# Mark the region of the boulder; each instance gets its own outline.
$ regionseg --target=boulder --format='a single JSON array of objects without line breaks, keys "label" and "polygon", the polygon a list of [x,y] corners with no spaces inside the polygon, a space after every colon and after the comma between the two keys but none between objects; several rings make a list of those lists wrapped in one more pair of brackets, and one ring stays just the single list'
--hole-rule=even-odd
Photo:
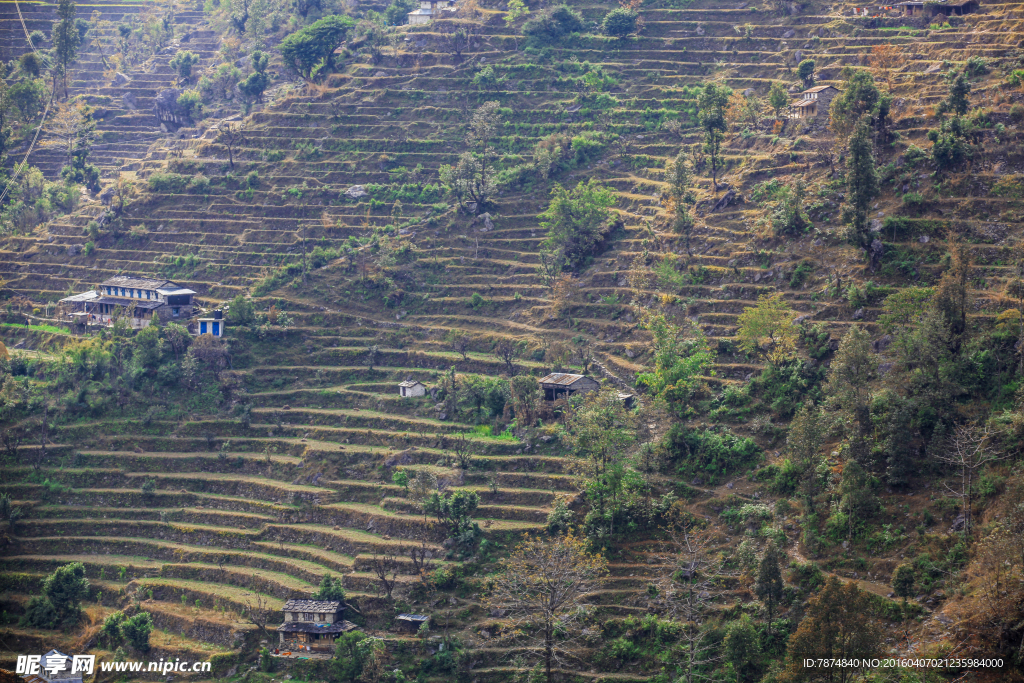
[{"label": "boulder", "polygon": [[155,96],[154,111],[164,130],[171,133],[183,126],[192,126],[193,122],[187,110],[177,103],[183,90],[170,88],[162,90]]},{"label": "boulder", "polygon": [[128,84],[131,80],[129,77],[121,72],[116,72],[112,80],[112,84],[115,86],[123,86]]},{"label": "boulder", "polygon": [[126,92],[122,97],[122,104],[126,110],[134,110],[138,108],[137,98],[134,92]]},{"label": "boulder", "polygon": [[791,30],[787,30],[783,35],[783,38],[788,39],[793,38],[796,34],[795,30],[789,29]]},{"label": "boulder", "polygon": [[344,194],[345,197],[355,199],[360,198],[368,194],[366,191],[364,186],[360,185],[353,185],[346,190]]}]

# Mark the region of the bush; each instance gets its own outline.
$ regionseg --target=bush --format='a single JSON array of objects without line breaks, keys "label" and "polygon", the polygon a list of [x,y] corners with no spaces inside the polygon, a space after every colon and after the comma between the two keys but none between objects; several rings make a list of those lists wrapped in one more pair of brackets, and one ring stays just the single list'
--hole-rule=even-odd
[{"label": "bush", "polygon": [[582,31],[584,26],[583,18],[581,14],[567,5],[563,4],[542,12],[525,23],[522,30],[526,36],[542,44],[556,41],[566,35]]},{"label": "bush", "polygon": [[151,191],[164,193],[175,194],[183,193],[190,182],[190,177],[172,173],[153,173],[147,180],[148,186]]},{"label": "bush", "polygon": [[740,437],[725,430],[706,429],[699,431],[681,425],[675,425],[666,437],[669,451],[673,458],[679,462],[678,471],[681,476],[705,475],[710,481],[756,463],[762,452],[753,439]]},{"label": "bush", "polygon": [[394,26],[403,25],[408,23],[408,14],[416,9],[418,4],[415,0],[392,0],[391,4],[385,9],[384,16],[388,24]]},{"label": "bush", "polygon": [[635,32],[637,27],[638,14],[634,9],[620,7],[613,10],[606,15],[602,23],[602,30],[606,35],[618,38],[623,38]]},{"label": "bush", "polygon": [[185,90],[179,96],[177,100],[178,105],[186,114],[190,118],[194,119],[201,118],[202,108],[201,96],[197,90]]},{"label": "bush", "polygon": [[187,187],[190,192],[197,194],[202,194],[204,195],[208,193],[210,189],[210,182],[208,178],[202,174],[198,174],[191,179],[188,184]]}]

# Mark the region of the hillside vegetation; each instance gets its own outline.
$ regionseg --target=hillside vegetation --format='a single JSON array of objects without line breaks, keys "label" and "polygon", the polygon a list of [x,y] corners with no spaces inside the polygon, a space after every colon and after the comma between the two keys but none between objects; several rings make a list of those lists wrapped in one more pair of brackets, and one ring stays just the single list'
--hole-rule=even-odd
[{"label": "hillside vegetation", "polygon": [[[563,4],[462,0],[428,24],[406,24],[415,5],[266,0],[63,3],[0,3],[0,180],[6,189],[0,204],[0,598],[1,666],[14,670],[14,653],[87,650],[104,658],[210,660],[214,672],[191,680],[428,681],[1014,681],[1024,679],[1024,132],[1024,6],[987,3],[966,16],[855,15],[853,4],[666,0]],[[55,302],[116,275],[166,278],[198,292],[204,310],[224,312],[226,337],[191,336],[178,324],[77,329]],[[342,597],[359,629],[340,638],[334,659],[274,656],[285,600]],[[537,380],[555,371],[599,379],[600,391],[547,402]],[[950,658],[943,666],[808,668],[805,659]],[[791,104],[809,86],[839,88],[810,118],[790,118]],[[410,633],[395,617],[428,614],[430,626]],[[424,397],[399,396],[403,380],[426,384]]]}]

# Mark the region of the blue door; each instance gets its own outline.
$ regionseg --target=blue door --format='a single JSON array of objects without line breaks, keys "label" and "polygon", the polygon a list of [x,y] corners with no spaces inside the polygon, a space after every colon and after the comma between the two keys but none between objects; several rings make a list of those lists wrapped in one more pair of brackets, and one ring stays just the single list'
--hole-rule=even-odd
[{"label": "blue door", "polygon": [[207,322],[203,321],[201,322],[200,323],[200,334],[204,334],[207,333]]},{"label": "blue door", "polygon": [[212,323],[213,328],[213,332],[212,332],[214,336],[220,336],[220,323],[216,321]]}]

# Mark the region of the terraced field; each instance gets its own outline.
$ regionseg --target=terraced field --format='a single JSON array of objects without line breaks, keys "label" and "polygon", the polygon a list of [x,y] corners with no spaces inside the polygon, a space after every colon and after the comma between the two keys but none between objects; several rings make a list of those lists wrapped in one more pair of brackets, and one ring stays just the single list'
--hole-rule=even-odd
[{"label": "terraced field", "polygon": [[[174,78],[161,55],[130,76],[139,109],[125,113],[116,101],[127,90],[102,84],[99,53],[87,52],[76,73],[75,89],[109,105],[96,158],[107,178],[129,171],[141,182],[168,174],[209,178],[208,188],[145,189],[123,215],[123,233],[103,235],[89,256],[82,255],[85,225],[104,209],[97,203],[4,243],[0,274],[21,295],[47,302],[116,274],[163,275],[197,291],[211,307],[244,293],[292,320],[265,334],[229,329],[233,365],[219,374],[222,392],[215,414],[154,399],[115,416],[56,426],[42,465],[5,468],[5,485],[27,514],[13,532],[0,569],[26,577],[11,599],[17,602],[58,562],[83,561],[104,610],[136,590],[177,653],[204,643],[234,667],[231,653],[264,637],[242,618],[252,593],[266,596],[271,609],[311,593],[324,575],[339,576],[371,628],[388,629],[392,608],[379,594],[373,559],[391,553],[399,559],[398,595],[404,608],[440,615],[474,647],[474,678],[509,681],[515,651],[487,644],[489,616],[468,590],[437,597],[420,591],[410,550],[423,547],[435,568],[445,565],[444,531],[390,478],[396,467],[481,494],[476,520],[497,549],[544,527],[558,497],[577,493],[553,426],[532,442],[447,418],[432,398],[401,399],[396,383],[411,377],[434,387],[450,366],[464,379],[497,376],[508,369],[490,350],[502,338],[526,342],[516,370],[541,377],[556,364],[561,347],[589,343],[604,381],[629,389],[650,355],[648,334],[637,327],[629,303],[659,299],[670,314],[696,320],[719,350],[711,386],[742,385],[763,368],[734,346],[738,315],[762,294],[780,291],[807,325],[822,323],[836,341],[854,321],[877,333],[878,299],[856,303],[829,292],[832,282],[894,286],[934,282],[943,268],[941,235],[952,226],[970,240],[977,316],[988,316],[1021,248],[1021,199],[990,190],[1022,172],[1019,129],[1006,112],[1022,95],[999,85],[997,74],[977,80],[972,100],[991,109],[985,157],[946,181],[925,215],[915,215],[900,198],[915,191],[934,194],[932,179],[901,165],[906,144],[929,147],[924,137],[946,88],[938,65],[980,57],[1000,60],[1019,48],[1021,3],[993,4],[947,28],[905,27],[904,20],[852,17],[849,7],[807,5],[793,15],[705,0],[680,9],[646,7],[642,36],[620,41],[587,34],[568,44],[523,52],[524,37],[505,27],[500,12],[484,9],[469,47],[456,57],[432,25],[403,29],[409,39],[377,63],[358,52],[323,87],[295,88],[240,122],[241,143],[201,123],[194,139],[156,140],[150,98]],[[872,218],[904,217],[902,233],[888,239],[880,270],[870,273],[864,253],[840,241],[828,170],[814,150],[830,136],[822,118],[732,132],[726,137],[724,180],[740,197],[720,210],[708,177],[698,178],[697,225],[688,246],[667,227],[665,168],[680,150],[697,144],[694,87],[710,79],[765,96],[773,79],[797,86],[793,65],[814,58],[819,82],[841,86],[840,69],[866,63],[872,46],[898,45],[905,56],[891,77],[898,145],[880,152],[879,165],[895,164]],[[439,168],[463,149],[467,114],[486,100],[500,102],[505,124],[495,144],[510,165],[532,161],[533,146],[548,134],[600,134],[601,148],[551,179],[565,185],[596,177],[613,189],[622,228],[577,280],[576,294],[557,308],[541,271],[542,219],[549,183],[538,178],[501,190],[488,220],[464,216],[437,188]],[[602,620],[643,614],[638,598],[661,565],[656,541],[641,539],[618,548],[604,589],[594,596]],[[816,229],[798,241],[759,236],[753,186],[771,179],[806,179]],[[375,229],[402,247],[388,290],[368,283],[369,238]],[[191,10],[174,17],[208,64],[219,40]],[[696,514],[709,515],[730,495],[753,501],[751,487],[699,489],[687,503]],[[647,679],[652,670],[597,671],[576,675],[601,680]],[[637,288],[631,274],[673,262],[677,278],[653,277]],[[487,65],[506,78],[497,88],[479,89],[471,79]],[[22,5],[30,31],[48,16],[50,5]],[[608,77],[598,93],[581,86],[580,75],[598,70]],[[318,247],[331,253],[304,277],[298,267]],[[453,329],[471,340],[465,357],[444,341]],[[32,332],[3,341],[52,351]],[[748,424],[735,426],[772,451],[779,446]],[[451,455],[457,435],[468,435],[464,468]],[[749,591],[730,585],[721,607],[749,599]],[[103,4],[103,17],[113,21],[135,5]],[[17,31],[4,19],[3,46],[16,52]],[[649,429],[655,438],[669,427],[664,415],[651,414]],[[587,21],[601,19],[606,5],[582,5]],[[58,164],[35,152],[31,161],[53,175]],[[810,264],[810,275],[794,286],[789,282],[800,263]],[[25,445],[21,461],[35,462],[38,445]],[[731,532],[722,525],[718,542],[729,548]],[[885,581],[864,583],[886,593]]]}]

